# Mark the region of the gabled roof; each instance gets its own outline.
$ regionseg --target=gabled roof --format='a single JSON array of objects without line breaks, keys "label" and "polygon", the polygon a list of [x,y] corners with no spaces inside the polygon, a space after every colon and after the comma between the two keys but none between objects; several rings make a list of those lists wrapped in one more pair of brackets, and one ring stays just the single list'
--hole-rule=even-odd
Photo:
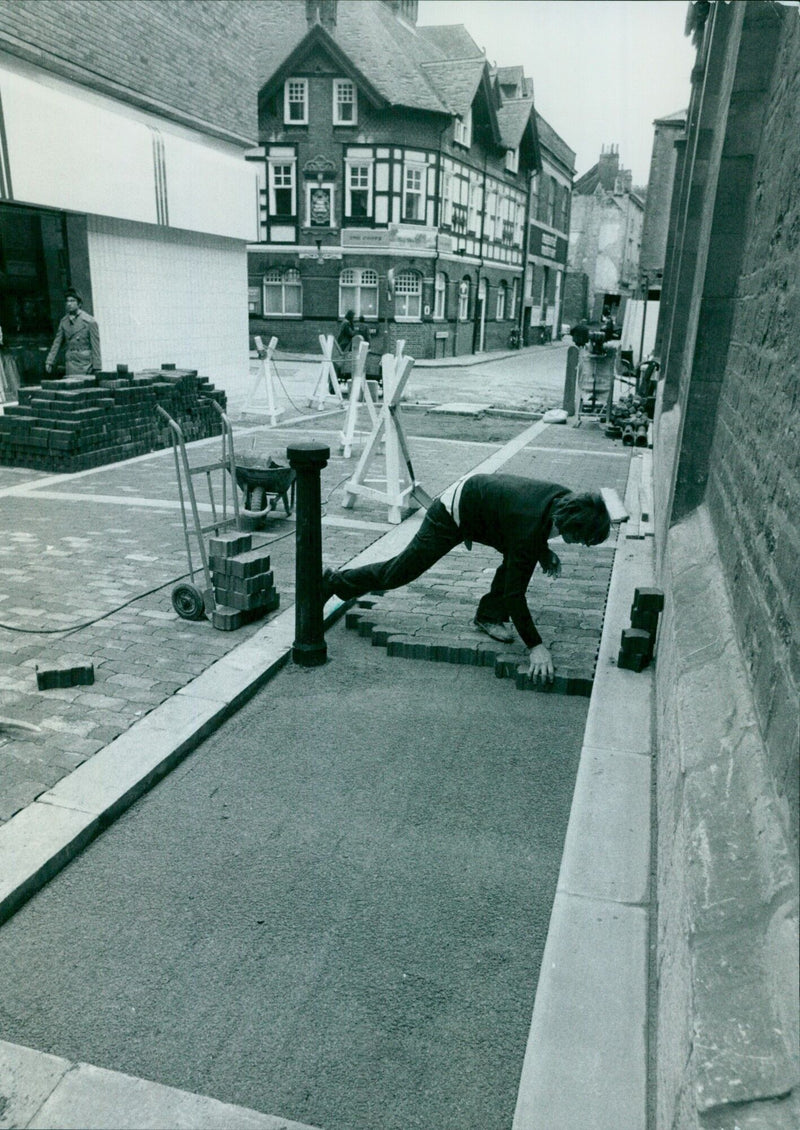
[{"label": "gabled roof", "polygon": [[498,81],[501,86],[512,86],[523,95],[524,71],[522,66],[515,66],[511,67],[498,67],[496,70],[496,76]]},{"label": "gabled roof", "polygon": [[452,115],[466,115],[488,69],[485,56],[462,25],[416,28],[396,19],[387,4],[362,0],[338,0],[336,24],[329,31],[318,24],[309,30],[305,17],[305,5],[297,0],[259,0],[264,13],[263,47],[256,55],[261,97],[270,97],[312,50],[325,50],[376,104],[395,105]]},{"label": "gabled roof", "polygon": [[476,58],[430,62],[423,62],[421,66],[430,81],[434,86],[443,102],[451,113],[464,117],[469,110],[480,85],[486,65],[485,59],[481,56]]},{"label": "gabled roof", "polygon": [[419,36],[443,56],[453,59],[464,59],[484,55],[463,25],[419,26],[416,30]]},{"label": "gabled roof", "polygon": [[530,167],[535,170],[541,170],[541,150],[537,124],[537,117],[532,98],[509,100],[496,111],[501,133],[501,144],[508,149],[529,150],[531,159]]},{"label": "gabled roof", "polygon": [[503,146],[509,149],[518,149],[526,129],[531,123],[534,106],[532,99],[516,99],[505,102],[497,111],[498,122],[500,126],[501,138]]}]

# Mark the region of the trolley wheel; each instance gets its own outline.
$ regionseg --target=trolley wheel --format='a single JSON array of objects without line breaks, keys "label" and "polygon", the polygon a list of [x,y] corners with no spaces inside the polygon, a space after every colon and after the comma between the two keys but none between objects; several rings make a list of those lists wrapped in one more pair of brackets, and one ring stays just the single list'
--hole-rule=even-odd
[{"label": "trolley wheel", "polygon": [[172,591],[172,606],[181,618],[194,621],[205,619],[205,603],[203,594],[195,585],[188,583],[180,583]]}]

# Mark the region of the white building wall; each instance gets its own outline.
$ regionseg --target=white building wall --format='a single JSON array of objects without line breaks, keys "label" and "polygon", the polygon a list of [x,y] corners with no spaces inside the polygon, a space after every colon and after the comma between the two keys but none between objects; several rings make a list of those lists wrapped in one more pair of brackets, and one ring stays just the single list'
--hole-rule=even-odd
[{"label": "white building wall", "polygon": [[227,392],[232,409],[243,404],[249,386],[249,345],[246,244],[241,241],[96,216],[88,216],[88,238],[94,314],[99,323],[103,366],[107,371],[122,362],[137,370],[174,362],[180,368],[196,369]]},{"label": "white building wall", "polygon": [[8,168],[16,202],[174,227],[250,241],[258,238],[257,171],[244,157],[244,147],[211,138],[59,78],[0,52],[0,89],[7,142]]}]

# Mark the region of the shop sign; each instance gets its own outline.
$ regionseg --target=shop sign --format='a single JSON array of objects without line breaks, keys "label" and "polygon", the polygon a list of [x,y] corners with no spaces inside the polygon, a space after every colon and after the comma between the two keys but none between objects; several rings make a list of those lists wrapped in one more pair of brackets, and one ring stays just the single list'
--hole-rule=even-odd
[{"label": "shop sign", "polygon": [[386,229],[374,229],[344,228],[341,233],[341,247],[383,247],[388,248],[390,244],[390,231]]},{"label": "shop sign", "polygon": [[329,246],[323,247],[319,250],[314,247],[306,246],[298,249],[297,254],[298,259],[320,259],[329,260],[333,259],[342,260],[342,248]]},{"label": "shop sign", "polygon": [[436,250],[436,244],[438,229],[433,227],[420,227],[408,225],[397,225],[389,228],[393,233],[392,243],[399,248],[413,247],[419,250]]},{"label": "shop sign", "polygon": [[[347,248],[370,247],[368,248],[406,249],[411,248],[421,251],[436,251],[438,231],[435,227],[420,227],[408,225],[391,225],[386,229],[350,228],[343,229],[341,235],[341,246]],[[439,236],[439,251],[449,250],[444,245],[446,237]]]},{"label": "shop sign", "polygon": [[532,227],[530,237],[529,253],[561,262],[566,262],[566,240],[551,233]]}]

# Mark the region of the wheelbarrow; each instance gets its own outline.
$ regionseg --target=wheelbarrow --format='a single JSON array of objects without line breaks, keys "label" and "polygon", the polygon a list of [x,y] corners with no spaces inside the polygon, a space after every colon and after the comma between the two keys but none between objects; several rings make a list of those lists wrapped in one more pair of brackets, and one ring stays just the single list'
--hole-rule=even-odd
[{"label": "wheelbarrow", "polygon": [[240,528],[260,528],[269,513],[275,510],[280,500],[283,504],[287,517],[291,515],[295,500],[296,474],[292,468],[279,464],[269,456],[260,457],[244,455],[236,457],[235,475],[237,484],[244,494],[244,505],[240,512]]}]

